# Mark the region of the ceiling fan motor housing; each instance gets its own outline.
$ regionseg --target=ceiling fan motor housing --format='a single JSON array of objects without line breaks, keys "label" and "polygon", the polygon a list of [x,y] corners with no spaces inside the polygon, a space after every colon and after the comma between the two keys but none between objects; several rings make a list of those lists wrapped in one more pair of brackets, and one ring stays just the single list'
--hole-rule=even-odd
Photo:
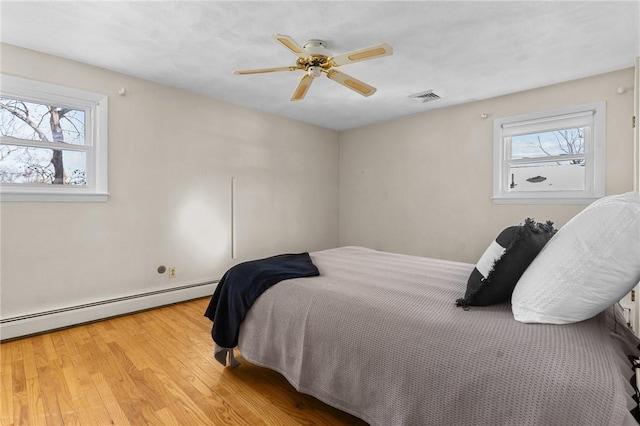
[{"label": "ceiling fan motor housing", "polygon": [[326,47],[326,43],[322,40],[312,39],[304,43],[303,48],[306,51],[311,55],[314,55],[327,57],[331,56],[329,52]]}]

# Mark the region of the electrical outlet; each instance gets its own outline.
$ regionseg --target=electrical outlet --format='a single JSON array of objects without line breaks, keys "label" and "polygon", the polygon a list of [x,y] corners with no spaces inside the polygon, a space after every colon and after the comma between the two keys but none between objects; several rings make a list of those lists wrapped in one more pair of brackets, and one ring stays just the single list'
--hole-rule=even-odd
[{"label": "electrical outlet", "polygon": [[169,270],[169,278],[175,278],[177,273],[177,271],[175,267],[170,267]]}]

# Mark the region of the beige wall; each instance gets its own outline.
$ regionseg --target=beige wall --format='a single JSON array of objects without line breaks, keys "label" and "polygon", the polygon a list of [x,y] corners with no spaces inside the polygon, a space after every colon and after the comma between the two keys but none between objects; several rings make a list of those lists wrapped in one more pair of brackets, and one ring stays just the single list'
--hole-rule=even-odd
[{"label": "beige wall", "polygon": [[[237,261],[285,252],[326,249],[338,245],[339,191],[339,137],[338,132],[256,111],[82,64],[8,45],[2,45],[2,72],[8,74],[109,95],[109,200],[105,203],[1,203],[1,313],[4,318],[100,300],[180,286],[218,278],[233,263],[230,257],[230,206],[231,177],[237,177]],[[156,269],[160,264],[177,267],[177,278],[157,274]],[[127,89],[127,96],[116,95],[121,86]]]},{"label": "beige wall", "polygon": [[[372,126],[339,133],[85,65],[3,44],[1,72],[109,95],[110,200],[106,203],[0,203],[0,311],[3,318],[216,279],[235,262],[230,258],[230,178],[237,177],[237,262],[278,253],[329,248],[339,245],[361,245],[389,251],[473,262],[502,228],[530,217],[554,220],[559,228],[584,206],[493,205],[492,200],[492,118],[599,100],[607,101],[607,194],[620,193],[633,189],[633,133],[629,123],[633,110],[633,91],[618,95],[615,88],[633,86],[633,69],[435,111]],[[178,267],[178,278],[172,279],[155,271],[159,264]],[[116,94],[120,87],[128,89],[125,98]]]},{"label": "beige wall", "polygon": [[[340,176],[340,245],[362,245],[382,250],[475,263],[488,244],[504,227],[522,222],[528,216],[540,221],[553,220],[558,228],[585,206],[564,205],[496,205],[492,203],[492,118],[604,100],[607,107],[607,161],[606,194],[613,194],[633,190],[633,131],[630,124],[633,111],[633,90],[628,90],[622,95],[615,93],[618,87],[633,87],[634,69],[620,71],[491,99],[433,111],[373,126],[348,131],[341,133]],[[481,118],[482,113],[490,114],[486,120]]]}]

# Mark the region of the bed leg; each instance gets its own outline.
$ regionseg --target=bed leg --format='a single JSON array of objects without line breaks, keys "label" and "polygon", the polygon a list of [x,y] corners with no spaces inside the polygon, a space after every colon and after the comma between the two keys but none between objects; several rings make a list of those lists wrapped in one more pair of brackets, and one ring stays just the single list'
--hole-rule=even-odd
[{"label": "bed leg", "polygon": [[215,343],[214,352],[214,357],[218,362],[224,366],[228,365],[227,364],[227,357],[230,368],[235,368],[241,364],[235,359],[234,352],[234,348],[224,348],[219,346]]}]

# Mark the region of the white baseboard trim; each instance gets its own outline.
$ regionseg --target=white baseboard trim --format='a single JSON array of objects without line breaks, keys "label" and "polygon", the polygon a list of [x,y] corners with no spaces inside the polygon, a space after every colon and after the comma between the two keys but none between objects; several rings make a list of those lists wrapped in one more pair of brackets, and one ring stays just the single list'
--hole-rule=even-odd
[{"label": "white baseboard trim", "polygon": [[200,283],[185,285],[179,287],[149,292],[63,308],[14,317],[0,319],[0,340],[6,340],[94,321],[170,304],[212,295],[216,287],[218,280]]}]

